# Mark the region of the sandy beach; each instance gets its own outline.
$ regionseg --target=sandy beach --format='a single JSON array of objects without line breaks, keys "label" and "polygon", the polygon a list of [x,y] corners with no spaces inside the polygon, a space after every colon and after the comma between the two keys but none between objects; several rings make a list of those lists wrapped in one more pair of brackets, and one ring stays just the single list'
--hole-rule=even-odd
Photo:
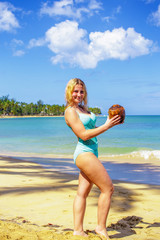
[{"label": "sandy beach", "polygon": [[[16,240],[25,240],[76,239],[87,239],[73,236],[72,204],[77,188],[77,175],[60,173],[49,169],[45,169],[35,163],[19,160],[14,158],[0,157],[0,233],[0,240],[5,240],[9,239]],[[139,184],[117,181],[113,181],[115,187],[115,191],[112,199],[112,203],[107,226],[110,239],[134,240],[138,239],[143,240],[159,240],[160,232],[160,203],[159,199],[160,193],[160,186],[156,185]],[[94,186],[87,200],[87,209],[85,217],[84,228],[88,235],[88,239],[101,239],[94,231],[96,224],[97,200],[98,202],[99,190]]]}]

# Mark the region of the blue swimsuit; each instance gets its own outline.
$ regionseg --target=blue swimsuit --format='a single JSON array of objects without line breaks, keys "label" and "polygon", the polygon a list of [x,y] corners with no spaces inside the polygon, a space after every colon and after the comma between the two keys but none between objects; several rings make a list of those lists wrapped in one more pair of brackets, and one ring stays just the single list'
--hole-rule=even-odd
[{"label": "blue swimsuit", "polygon": [[[74,154],[74,161],[76,164],[76,158],[77,158],[79,154],[86,152],[91,152],[97,156],[98,158],[98,142],[96,137],[93,138],[85,141],[79,138],[78,141]],[[96,118],[95,114],[91,112],[91,115],[85,114],[86,113],[81,113],[77,112],[81,121],[83,124],[86,130],[90,129],[94,129],[95,128]]]}]

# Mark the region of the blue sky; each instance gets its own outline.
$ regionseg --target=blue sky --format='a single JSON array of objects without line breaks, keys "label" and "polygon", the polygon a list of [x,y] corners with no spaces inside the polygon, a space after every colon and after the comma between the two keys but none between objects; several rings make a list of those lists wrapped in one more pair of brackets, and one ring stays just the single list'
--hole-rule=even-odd
[{"label": "blue sky", "polygon": [[66,84],[71,78],[78,77],[85,81],[88,91],[90,107],[100,107],[103,114],[106,114],[110,106],[117,103],[124,106],[128,115],[135,114],[160,115],[160,1],[156,0],[69,0],[46,1],[37,0],[31,1],[23,0],[12,0],[8,1],[0,1],[0,96],[8,95],[18,101],[31,102],[37,102],[40,98],[44,103],[55,104],[64,104],[64,92]]}]

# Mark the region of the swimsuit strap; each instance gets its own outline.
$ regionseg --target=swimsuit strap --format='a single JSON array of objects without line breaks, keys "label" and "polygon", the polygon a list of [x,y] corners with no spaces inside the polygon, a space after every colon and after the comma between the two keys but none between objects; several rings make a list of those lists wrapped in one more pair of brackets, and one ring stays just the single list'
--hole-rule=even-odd
[{"label": "swimsuit strap", "polygon": [[[72,106],[68,106],[65,111],[65,112],[70,108],[72,108]],[[78,116],[79,115],[79,111],[78,113],[77,109],[74,110],[77,112]]]}]

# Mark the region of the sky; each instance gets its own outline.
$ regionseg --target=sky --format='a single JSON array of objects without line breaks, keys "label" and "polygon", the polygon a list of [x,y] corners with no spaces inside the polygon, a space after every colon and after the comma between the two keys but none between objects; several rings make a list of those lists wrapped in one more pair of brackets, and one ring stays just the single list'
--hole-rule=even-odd
[{"label": "sky", "polygon": [[8,95],[16,100],[20,102],[35,103],[40,99],[46,104],[65,104],[65,88],[68,81],[72,78],[78,77],[84,81],[87,87],[88,95],[88,103],[89,107],[99,107],[103,114],[107,114],[109,108],[114,104],[119,104],[125,107],[127,115],[160,115],[160,0],[58,0],[54,1],[38,0],[31,1],[25,0],[12,0],[8,1],[0,1],[0,97]]}]

